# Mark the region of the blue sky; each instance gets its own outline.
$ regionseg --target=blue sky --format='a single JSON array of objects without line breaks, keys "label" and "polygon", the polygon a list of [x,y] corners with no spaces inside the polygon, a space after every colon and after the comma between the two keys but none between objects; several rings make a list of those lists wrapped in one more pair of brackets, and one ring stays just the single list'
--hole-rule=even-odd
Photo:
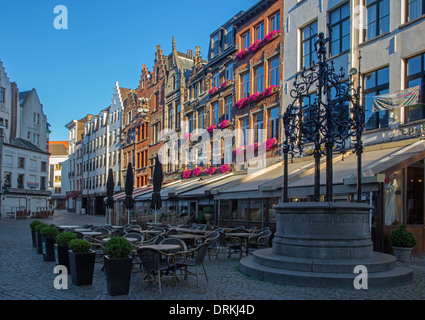
[{"label": "blue sky", "polygon": [[[114,1],[86,0],[15,0],[1,1],[0,20],[0,59],[3,63],[10,80],[16,82],[20,91],[36,89],[39,95],[52,130],[50,141],[68,140],[68,133],[64,125],[73,119],[83,118],[87,113],[95,114],[110,104],[114,85],[117,80],[120,86],[128,88],[137,88],[143,63],[152,71],[156,46],[161,44],[164,54],[170,54],[173,34],[175,36],[177,50],[183,52],[189,49],[195,51],[195,46],[200,46],[203,57],[207,57],[210,34],[240,11],[249,9],[259,0],[229,0],[201,1],[189,0],[183,1],[165,0],[161,1],[129,0]],[[57,30],[54,26],[54,19],[59,15],[54,13],[54,8],[59,5],[65,5],[68,11],[68,30]]]}]

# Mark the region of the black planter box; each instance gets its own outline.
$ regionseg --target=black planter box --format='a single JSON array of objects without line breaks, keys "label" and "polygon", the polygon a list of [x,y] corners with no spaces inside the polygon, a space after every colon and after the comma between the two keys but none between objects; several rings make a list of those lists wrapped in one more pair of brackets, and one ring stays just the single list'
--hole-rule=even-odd
[{"label": "black planter box", "polygon": [[67,246],[60,246],[56,244],[54,244],[55,258],[56,264],[65,266],[68,270],[68,272],[70,268],[69,265],[69,255],[68,250],[69,252],[69,247]]},{"label": "black planter box", "polygon": [[127,295],[129,292],[130,283],[132,267],[132,258],[121,258],[111,259],[107,256],[104,256],[104,262],[105,272],[107,283],[107,289],[109,294],[113,296],[120,295]]},{"label": "black planter box", "polygon": [[36,244],[36,249],[37,254],[41,254],[43,253],[42,242],[42,238],[40,233],[39,232],[35,232]]},{"label": "black planter box", "polygon": [[75,253],[71,250],[69,250],[69,260],[71,275],[72,283],[77,286],[84,285],[90,285],[92,284],[94,269],[95,262],[96,252],[92,250],[86,253]]},{"label": "black planter box", "polygon": [[42,245],[43,257],[44,261],[55,261],[55,255],[54,250],[55,238],[48,238],[42,237]]},{"label": "black planter box", "polygon": [[32,242],[32,246],[35,248],[37,244],[36,241],[36,233],[34,229],[31,229]]}]

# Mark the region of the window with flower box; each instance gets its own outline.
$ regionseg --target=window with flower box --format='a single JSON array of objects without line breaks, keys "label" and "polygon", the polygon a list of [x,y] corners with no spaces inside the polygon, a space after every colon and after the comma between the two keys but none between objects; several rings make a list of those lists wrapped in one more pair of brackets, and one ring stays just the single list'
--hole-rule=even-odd
[{"label": "window with flower box", "polygon": [[268,137],[269,139],[273,138],[277,138],[279,135],[279,107],[274,107],[276,108],[269,109],[268,112]]},{"label": "window with flower box", "polygon": [[246,32],[246,33],[242,35],[242,40],[241,49],[247,49],[250,45],[251,44],[250,37],[250,32]]},{"label": "window with flower box", "polygon": [[270,28],[269,32],[276,31],[280,31],[280,13],[277,13],[270,17],[269,24]]},{"label": "window with flower box", "polygon": [[246,74],[241,75],[241,98],[246,98],[249,96],[250,92],[250,76],[249,72],[244,73]]},{"label": "window with flower box", "polygon": [[227,120],[231,121],[232,117],[233,98],[232,96],[231,96],[227,97],[226,96],[225,102],[225,106],[224,119]]},{"label": "window with flower box", "polygon": [[264,23],[262,23],[258,25],[255,29],[255,41],[260,40],[262,40],[264,37]]},{"label": "window with flower box", "polygon": [[264,88],[264,67],[265,66],[261,65],[255,69],[255,86],[254,90],[256,94],[257,93],[263,92]]}]

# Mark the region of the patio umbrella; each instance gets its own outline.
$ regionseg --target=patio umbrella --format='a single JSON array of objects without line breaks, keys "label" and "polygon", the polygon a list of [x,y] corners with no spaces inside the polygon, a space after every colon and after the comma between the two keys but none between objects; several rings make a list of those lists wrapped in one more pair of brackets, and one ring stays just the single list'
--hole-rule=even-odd
[{"label": "patio umbrella", "polygon": [[156,222],[157,216],[157,212],[162,206],[161,194],[160,193],[163,181],[163,172],[162,165],[159,159],[158,155],[157,154],[153,175],[153,190],[151,208],[155,210],[155,224]]},{"label": "patio umbrella", "polygon": [[130,222],[130,218],[129,214],[130,210],[134,207],[134,202],[132,197],[134,185],[134,179],[132,166],[131,162],[129,162],[127,168],[127,170],[125,182],[125,192],[126,196],[125,201],[125,207],[127,208],[128,218],[128,223]]},{"label": "patio umbrella", "polygon": [[113,207],[113,203],[114,185],[113,172],[112,168],[109,168],[107,182],[106,187],[107,195],[106,202],[106,206],[108,210],[109,220],[109,224],[111,224],[111,212]]}]

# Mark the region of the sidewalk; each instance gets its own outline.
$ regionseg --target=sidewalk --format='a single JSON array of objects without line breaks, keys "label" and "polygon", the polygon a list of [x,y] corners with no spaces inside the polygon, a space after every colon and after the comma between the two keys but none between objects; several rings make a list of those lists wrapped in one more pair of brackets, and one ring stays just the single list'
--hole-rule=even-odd
[{"label": "sidewalk", "polygon": [[[234,255],[230,258],[217,261],[212,256],[211,261],[206,257],[206,266],[209,282],[202,276],[200,280],[200,287],[196,287],[196,279],[190,276],[187,281],[180,276],[177,287],[173,286],[170,280],[163,281],[162,295],[160,295],[157,285],[141,284],[141,273],[132,273],[130,292],[128,296],[110,297],[107,292],[105,275],[100,264],[96,264],[93,283],[91,286],[74,286],[69,278],[67,290],[56,290],[52,284],[56,276],[53,272],[55,262],[44,262],[42,256],[32,247],[31,236],[29,225],[33,219],[23,220],[2,219],[0,223],[0,300],[177,300],[238,300],[242,301],[255,300],[408,300],[425,300],[425,257],[418,257],[408,262],[414,271],[414,278],[411,285],[389,289],[362,290],[350,289],[314,288],[276,285],[246,276],[239,271],[239,262],[238,255]],[[85,224],[104,224],[104,217],[81,215],[58,211],[53,218],[42,220],[47,223],[80,225]]]}]

